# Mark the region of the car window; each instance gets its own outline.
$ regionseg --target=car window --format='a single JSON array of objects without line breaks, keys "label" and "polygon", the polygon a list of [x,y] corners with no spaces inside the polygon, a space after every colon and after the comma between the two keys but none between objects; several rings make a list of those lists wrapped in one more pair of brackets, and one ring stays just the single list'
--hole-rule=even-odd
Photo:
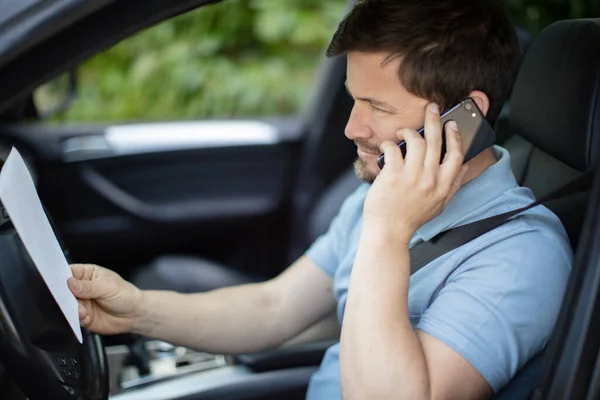
[{"label": "car window", "polygon": [[[312,88],[316,70],[331,36],[348,6],[346,0],[228,0],[190,12],[147,29],[86,61],[77,68],[77,96],[65,112],[54,118],[62,122],[89,121],[158,120],[283,115],[296,114],[306,102]],[[51,81],[34,93],[37,109],[50,110],[57,108],[48,102],[58,99],[52,92],[65,87]]]}]

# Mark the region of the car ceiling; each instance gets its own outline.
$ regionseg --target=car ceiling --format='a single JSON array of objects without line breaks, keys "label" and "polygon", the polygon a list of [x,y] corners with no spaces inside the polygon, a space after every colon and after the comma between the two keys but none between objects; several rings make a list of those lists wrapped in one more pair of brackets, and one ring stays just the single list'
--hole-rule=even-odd
[{"label": "car ceiling", "polygon": [[18,103],[24,101],[40,85],[97,53],[108,48],[134,33],[162,21],[204,5],[219,2],[220,0],[52,0],[21,0],[0,6],[0,83],[0,120],[2,114]]},{"label": "car ceiling", "polygon": [[95,11],[114,1],[115,0],[98,0],[94,1],[84,0],[21,0],[16,1],[0,3],[0,61],[0,66],[6,64],[18,56],[42,41]]}]

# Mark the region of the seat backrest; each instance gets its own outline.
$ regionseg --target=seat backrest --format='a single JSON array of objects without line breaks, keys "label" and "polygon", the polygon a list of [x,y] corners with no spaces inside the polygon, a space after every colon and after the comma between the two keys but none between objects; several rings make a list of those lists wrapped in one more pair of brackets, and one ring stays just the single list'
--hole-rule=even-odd
[{"label": "seat backrest", "polygon": [[307,243],[311,243],[327,231],[332,220],[337,215],[344,200],[359,186],[361,182],[356,176],[353,168],[349,168],[341,174],[339,178],[327,188],[317,202],[307,221]]},{"label": "seat backrest", "polygon": [[[530,188],[539,199],[576,178],[582,172],[597,166],[600,149],[600,53],[600,19],[563,21],[555,23],[543,31],[531,46],[519,71],[510,101],[509,126],[513,134],[504,144],[511,154],[512,167],[519,183]],[[563,221],[574,248],[577,244],[586,208],[587,195],[576,195],[547,205]]]},{"label": "seat backrest", "polygon": [[[519,71],[511,97],[510,127],[514,133],[503,145],[511,152],[512,167],[519,183],[530,188],[539,199],[571,181],[583,172],[597,167],[600,150],[600,66],[600,19],[563,21],[552,24],[539,35],[531,46]],[[562,219],[574,248],[576,247],[586,212],[587,195],[573,195],[548,204],[549,208]],[[497,399],[524,399],[528,397],[539,376],[543,357],[538,355],[526,365],[509,384],[498,394]]]}]

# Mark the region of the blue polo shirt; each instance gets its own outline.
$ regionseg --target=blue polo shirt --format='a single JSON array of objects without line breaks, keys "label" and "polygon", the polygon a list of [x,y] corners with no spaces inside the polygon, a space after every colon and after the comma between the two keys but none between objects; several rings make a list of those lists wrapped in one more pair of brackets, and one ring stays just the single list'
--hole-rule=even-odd
[{"label": "blue polo shirt", "polygon": [[[546,345],[557,317],[570,271],[573,256],[566,232],[558,218],[544,206],[538,206],[524,213],[519,217],[438,258],[411,276],[408,297],[409,316],[412,326],[437,338],[458,352],[476,368],[496,392],[507,384],[520,368]],[[529,188],[518,187],[511,169],[509,154],[504,148],[494,147],[497,162],[472,181],[464,185],[440,215],[419,229],[410,242],[410,246],[430,239],[444,230],[526,206],[535,200]],[[326,234],[317,239],[307,252],[308,258],[334,279],[333,286],[338,305],[337,310],[338,319],[342,324],[351,272],[360,236],[363,204],[370,185],[363,184],[347,198]],[[317,373],[311,379],[307,396],[309,400],[340,399],[339,343],[328,349]]]}]

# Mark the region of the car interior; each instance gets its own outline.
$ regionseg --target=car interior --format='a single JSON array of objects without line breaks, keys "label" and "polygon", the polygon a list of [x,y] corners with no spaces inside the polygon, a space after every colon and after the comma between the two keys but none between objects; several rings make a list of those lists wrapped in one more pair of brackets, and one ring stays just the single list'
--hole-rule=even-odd
[{"label": "car interior", "polygon": [[[353,104],[344,87],[346,60],[342,58],[323,60],[314,98],[301,116],[244,120],[194,121],[77,126],[18,123],[21,116],[32,116],[32,103],[10,110],[15,120],[0,125],[0,155],[13,145],[21,151],[32,170],[41,199],[71,262],[92,262],[112,268],[143,289],[163,289],[191,293],[272,278],[305,251],[326,230],[345,199],[359,184],[352,167],[357,149],[342,133]],[[132,335],[102,337],[86,332],[83,346],[61,337],[68,328],[12,228],[0,224],[0,265],[0,395],[9,399],[103,399],[126,400],[157,399],[303,399],[311,374],[315,372],[327,347],[339,340],[339,326],[334,314],[277,349],[256,354],[216,355]],[[533,40],[523,29],[519,33],[524,55],[511,96],[495,128],[498,144],[508,149],[517,183],[530,188],[539,199],[597,166],[600,135],[600,19],[561,21],[548,27]],[[578,249],[583,224],[595,210],[586,192],[548,203],[564,224],[574,249]],[[525,366],[495,398],[506,399],[532,398],[533,393],[522,393],[523,382],[537,382],[542,371],[548,377],[551,371],[545,360],[562,348],[557,344],[549,347]],[[24,281],[34,282],[35,298],[27,297],[21,290]],[[556,326],[568,323],[565,309]],[[34,375],[39,383],[30,385]],[[77,375],[64,375],[67,369]],[[168,131],[171,141],[163,140]]]},{"label": "car interior", "polygon": [[[587,29],[598,29],[588,21],[569,21],[558,24],[538,37],[531,48],[527,48],[527,37],[524,38],[527,54],[518,74],[509,103],[510,113],[506,121],[499,121],[497,127],[500,145],[509,150],[514,173],[519,184],[531,188],[537,198],[541,198],[574,180],[584,172],[595,167],[599,132],[596,123],[599,110],[595,102],[597,91],[589,82],[595,82],[600,64],[590,63],[588,55],[596,44],[587,33]],[[209,290],[222,285],[235,285],[254,281],[252,277],[231,273],[229,268],[204,259],[179,255],[167,255],[157,259],[134,275],[133,281],[140,287],[191,292]],[[305,248],[320,235],[324,233],[343,201],[360,184],[351,167],[346,167],[316,199],[300,231],[306,232]],[[550,203],[549,207],[559,216],[569,235],[573,248],[577,246],[586,210],[588,193],[580,193]],[[289,348],[263,354],[241,356],[243,360],[266,362],[274,366],[280,356],[282,366],[288,366]],[[333,326],[324,324],[320,329],[312,329],[319,339],[336,339]],[[515,398],[512,390],[520,385],[509,385],[501,395],[508,399]],[[515,382],[537,370],[539,366],[529,369],[525,368]],[[323,353],[330,341],[321,341]],[[563,63],[560,69],[547,66]],[[313,339],[311,335],[303,335],[302,340]],[[305,347],[296,346],[297,351],[305,352]],[[312,342],[310,349],[315,350],[318,343]],[[505,130],[500,133],[499,124]],[[274,357],[270,361],[263,357]],[[345,62],[340,59],[332,62]]]}]

